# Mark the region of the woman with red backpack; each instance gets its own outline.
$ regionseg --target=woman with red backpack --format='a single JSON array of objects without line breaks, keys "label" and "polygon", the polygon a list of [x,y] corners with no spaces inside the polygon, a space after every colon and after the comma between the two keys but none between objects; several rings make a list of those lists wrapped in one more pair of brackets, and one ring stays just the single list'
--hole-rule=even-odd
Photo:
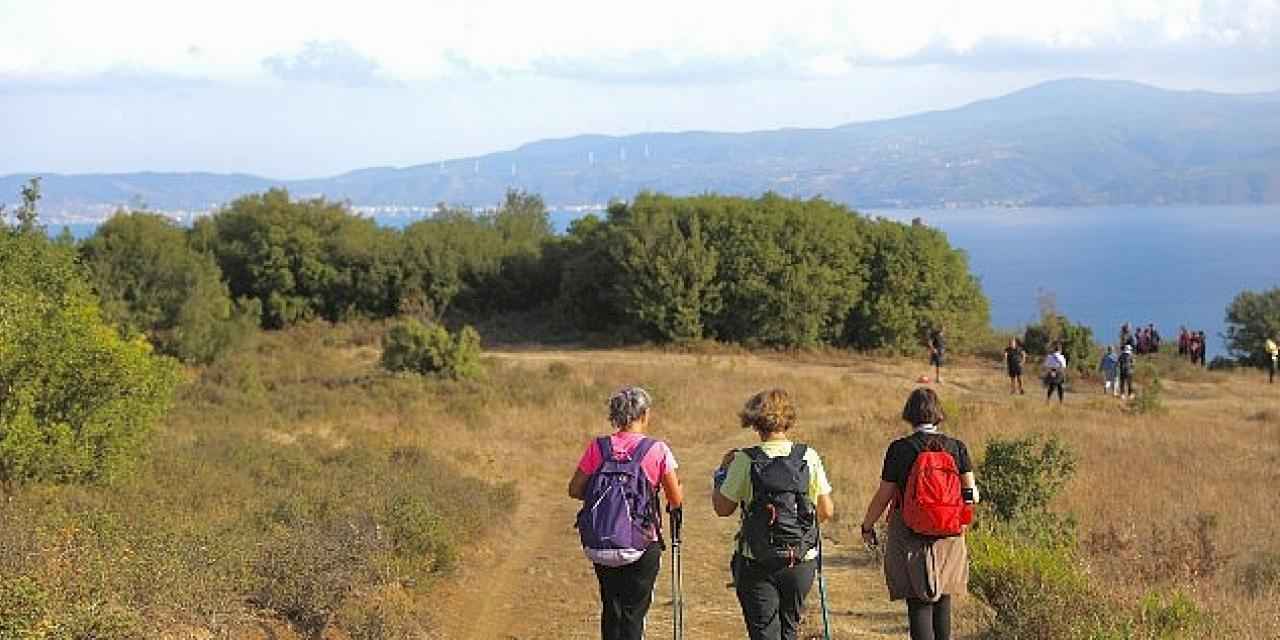
[{"label": "woman with red backpack", "polygon": [[961,440],[941,434],[939,427],[945,418],[940,399],[931,388],[918,388],[909,396],[901,417],[912,426],[912,435],[893,441],[886,451],[879,488],[871,500],[861,526],[862,536],[867,545],[876,546],[878,541],[874,526],[891,504],[884,560],[886,582],[892,600],[906,600],[911,640],[950,640],[951,596],[967,591],[968,559],[964,533],[972,519],[972,505],[978,501],[978,492],[967,447]]},{"label": "woman with red backpack", "polygon": [[584,501],[577,523],[585,554],[593,562],[601,598],[601,636],[603,640],[641,640],[663,549],[658,491],[664,494],[673,518],[678,518],[683,499],[675,458],[666,443],[646,436],[651,414],[651,398],[644,389],[628,385],[609,398],[609,419],[615,430],[612,435],[596,438],[587,447],[569,483],[569,497]]}]

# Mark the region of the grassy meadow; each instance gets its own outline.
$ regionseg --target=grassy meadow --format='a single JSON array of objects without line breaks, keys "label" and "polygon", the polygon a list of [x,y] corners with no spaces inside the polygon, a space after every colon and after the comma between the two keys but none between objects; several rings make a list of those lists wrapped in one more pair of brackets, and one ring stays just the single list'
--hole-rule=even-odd
[{"label": "grassy meadow", "polygon": [[[559,638],[597,638],[596,584],[571,526],[575,505],[564,488],[587,439],[605,430],[604,399],[621,383],[643,384],[656,398],[652,433],[672,443],[687,491],[685,559],[686,638],[740,637],[741,623],[726,571],[736,518],[716,519],[710,510],[709,474],[727,449],[752,443],[735,414],[751,392],[777,385],[793,392],[801,410],[796,438],[818,448],[835,487],[837,520],[825,529],[834,631],[837,638],[901,638],[906,634],[904,606],[888,602],[875,557],[858,543],[857,528],[889,441],[907,431],[897,416],[917,376],[927,372],[923,360],[853,355],[842,351],[752,352],[726,347],[654,350],[490,350],[483,379],[467,383],[384,373],[378,366],[382,323],[316,324],[263,334],[212,366],[188,369],[173,409],[152,437],[147,457],[129,477],[107,487],[33,485],[5,498],[0,515],[0,638]],[[1081,567],[1099,594],[1160,616],[1166,609],[1141,606],[1144,600],[1185,597],[1200,623],[1164,637],[1280,638],[1280,542],[1273,535],[1275,496],[1265,489],[1280,475],[1280,391],[1253,371],[1207,372],[1166,359],[1157,362],[1164,389],[1159,407],[1137,415],[1090,380],[1074,379],[1065,406],[1047,405],[1033,381],[1026,396],[1010,396],[999,362],[959,358],[938,387],[950,415],[944,427],[981,458],[986,441],[1032,434],[1057,435],[1079,458],[1078,470],[1051,506],[1077,520]],[[994,615],[972,597],[958,604],[963,637],[986,638]],[[649,622],[660,638],[670,620],[666,562]]]}]

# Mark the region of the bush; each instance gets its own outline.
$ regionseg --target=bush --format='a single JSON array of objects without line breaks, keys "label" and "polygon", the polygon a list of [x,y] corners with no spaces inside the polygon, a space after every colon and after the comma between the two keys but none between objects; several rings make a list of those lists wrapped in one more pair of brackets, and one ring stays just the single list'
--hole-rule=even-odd
[{"label": "bush", "polygon": [[1170,640],[1182,638],[1203,638],[1202,632],[1209,628],[1210,618],[1196,603],[1185,594],[1177,590],[1168,594],[1153,592],[1146,595],[1139,604],[1139,613],[1144,637],[1163,640]]},{"label": "bush", "polygon": [[258,318],[236,308],[213,257],[195,251],[189,246],[186,233],[174,223],[160,215],[141,212],[128,213],[120,212],[103,224],[80,248],[81,259],[88,268],[92,284],[102,301],[104,316],[127,333],[143,332],[162,352],[189,362],[207,363],[231,347],[255,325]]},{"label": "bush", "polygon": [[144,437],[156,420],[168,409],[178,373],[171,360],[154,356],[145,340],[126,340],[103,321],[96,301],[76,264],[73,250],[47,242],[42,236],[0,231],[0,485],[7,487],[26,481],[89,482],[107,480],[123,472],[140,452]]},{"label": "bush", "polygon": [[1149,381],[1138,391],[1136,399],[1129,406],[1129,412],[1138,415],[1159,415],[1165,413],[1166,409],[1163,403],[1163,385],[1157,371],[1153,368],[1149,368],[1150,372]]},{"label": "bush", "polygon": [[1070,638],[1097,638],[1115,630],[1121,617],[1089,583],[1076,558],[1067,549],[1022,543],[990,531],[976,531],[968,536],[971,565],[970,591],[995,613],[989,635],[996,639],[1023,640],[1058,640]]},{"label": "bush", "polygon": [[458,379],[469,379],[479,377],[482,372],[480,358],[481,352],[479,335],[472,327],[465,327],[452,337],[443,326],[437,324],[425,325],[419,321],[410,319],[392,326],[384,336],[381,364],[388,372],[409,371],[425,375],[436,374]]},{"label": "bush", "polygon": [[1268,357],[1264,348],[1266,338],[1276,339],[1280,334],[1280,286],[1263,292],[1244,291],[1237,295],[1227,307],[1225,337],[1229,353],[1239,361],[1259,366],[1265,366]]},{"label": "bush", "polygon": [[1045,440],[1033,436],[1010,440],[997,438],[987,442],[984,458],[976,471],[982,486],[983,499],[1003,521],[1011,521],[1028,514],[1045,511],[1049,502],[1074,474],[1078,457],[1054,435]]}]

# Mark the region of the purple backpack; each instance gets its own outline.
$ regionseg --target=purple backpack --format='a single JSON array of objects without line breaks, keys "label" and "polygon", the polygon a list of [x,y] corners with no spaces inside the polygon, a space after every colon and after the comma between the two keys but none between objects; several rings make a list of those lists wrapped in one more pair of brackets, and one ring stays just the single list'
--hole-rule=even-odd
[{"label": "purple backpack", "polygon": [[621,566],[637,561],[648,546],[657,539],[661,524],[656,492],[641,469],[641,463],[656,441],[648,438],[642,439],[630,453],[614,453],[610,437],[606,436],[596,439],[602,455],[601,467],[588,478],[583,508],[578,514],[576,523],[585,553],[595,563],[610,566]]}]

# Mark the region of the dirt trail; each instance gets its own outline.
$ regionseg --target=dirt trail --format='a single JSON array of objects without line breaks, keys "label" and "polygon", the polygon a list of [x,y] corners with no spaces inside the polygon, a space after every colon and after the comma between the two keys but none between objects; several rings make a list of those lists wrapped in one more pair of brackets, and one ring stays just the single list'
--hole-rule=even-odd
[{"label": "dirt trail", "polygon": [[[581,441],[546,450],[540,460],[557,462],[540,464],[501,455],[499,443],[483,443],[494,473],[521,478],[520,504],[509,529],[470,550],[458,574],[436,590],[434,612],[441,637],[451,640],[534,639],[598,639],[598,597],[591,565],[582,557],[572,522],[578,504],[563,495],[569,472],[580,451]],[[687,501],[683,550],[686,639],[743,637],[739,607],[729,582],[728,564],[737,518],[715,518],[710,512],[710,487],[706,477],[727,449],[743,444],[740,432],[715,441],[680,445],[677,450]],[[857,541],[828,539],[825,558],[832,624],[835,638],[902,638],[906,635],[905,616],[899,604],[888,601],[877,561]],[[517,364],[542,366],[550,361],[599,364],[653,364],[656,356],[672,366],[707,366],[709,357],[674,354],[569,351],[561,352],[494,353],[490,356]],[[664,559],[649,620],[649,638],[667,638],[671,632],[670,554]],[[837,365],[772,361],[763,357],[714,355],[714,360],[733,359],[738,367],[776,368],[818,376],[848,376],[851,372]],[[811,594],[806,638],[821,638],[817,586]],[[845,513],[859,512],[863,505],[840,504]],[[872,376],[875,364],[868,361],[860,372]]]}]

